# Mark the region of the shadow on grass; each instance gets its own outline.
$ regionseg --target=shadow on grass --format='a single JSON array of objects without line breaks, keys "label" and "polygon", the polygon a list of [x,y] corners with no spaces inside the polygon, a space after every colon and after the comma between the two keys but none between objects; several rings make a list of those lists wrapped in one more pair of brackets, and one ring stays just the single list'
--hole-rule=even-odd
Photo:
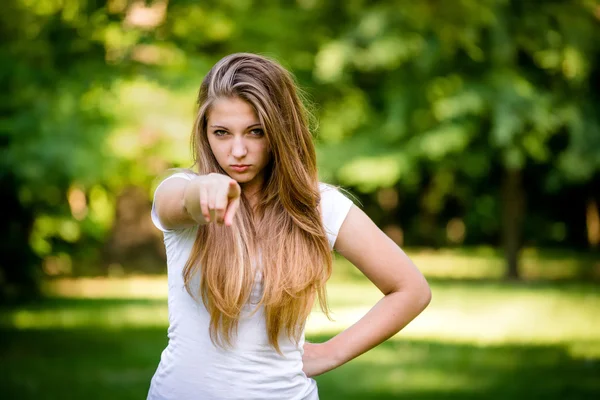
[{"label": "shadow on grass", "polygon": [[[597,398],[600,393],[600,361],[596,358],[583,359],[572,356],[564,346],[499,346],[487,347],[431,341],[390,341],[336,370],[317,378],[321,399],[374,400],[403,399],[502,399],[510,398],[579,399]],[[143,399],[166,342],[166,329],[154,328],[113,330],[99,329],[39,330],[16,330],[4,328],[0,331],[0,385],[3,399]],[[327,337],[312,336],[307,339],[316,342],[327,340]]]},{"label": "shadow on grass", "polygon": [[[389,341],[350,363],[318,379],[322,399],[382,400],[386,399],[522,399],[592,399],[600,395],[600,383],[596,378],[600,373],[600,359],[584,359],[572,357],[564,346],[518,346],[512,345],[483,347],[467,344],[444,343],[432,341]],[[327,340],[327,337],[310,337],[317,342]]]}]

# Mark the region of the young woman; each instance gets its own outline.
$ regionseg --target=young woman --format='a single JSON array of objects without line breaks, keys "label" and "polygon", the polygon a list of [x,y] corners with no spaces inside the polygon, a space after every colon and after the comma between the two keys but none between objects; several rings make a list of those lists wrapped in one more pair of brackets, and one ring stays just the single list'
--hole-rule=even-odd
[{"label": "young woman", "polygon": [[[305,110],[299,98],[292,76],[276,62],[257,55],[244,53],[226,56],[212,68],[201,84],[192,139],[196,173],[174,173],[156,188],[152,214],[153,223],[163,232],[167,255],[169,295],[169,341],[151,383],[148,400],[177,399],[311,400],[319,398],[313,377],[331,370],[367,351],[398,332],[428,305],[431,294],[425,279],[405,254],[367,216],[339,191],[318,181],[315,152]],[[332,268],[332,248],[336,250],[363,272],[383,293],[383,298],[356,324],[324,343],[304,342],[305,322],[316,298],[326,313],[325,285]]]}]

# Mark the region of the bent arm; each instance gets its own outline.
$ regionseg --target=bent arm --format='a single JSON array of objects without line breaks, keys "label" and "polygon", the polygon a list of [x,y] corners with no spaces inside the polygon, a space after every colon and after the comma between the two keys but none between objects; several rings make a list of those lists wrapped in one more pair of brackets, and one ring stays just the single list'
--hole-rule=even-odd
[{"label": "bent arm", "polygon": [[194,190],[196,179],[189,180],[184,178],[174,177],[165,181],[156,189],[155,198],[155,205],[156,213],[163,227],[167,229],[178,229],[206,223],[202,215],[200,201],[199,190]]},{"label": "bent arm", "polygon": [[431,292],[426,280],[409,258],[389,237],[382,232],[364,212],[353,205],[342,225],[334,248],[365,274],[380,290],[385,295],[369,312],[353,325],[324,344],[332,356],[333,369],[371,349],[397,333],[425,309],[431,300]]}]

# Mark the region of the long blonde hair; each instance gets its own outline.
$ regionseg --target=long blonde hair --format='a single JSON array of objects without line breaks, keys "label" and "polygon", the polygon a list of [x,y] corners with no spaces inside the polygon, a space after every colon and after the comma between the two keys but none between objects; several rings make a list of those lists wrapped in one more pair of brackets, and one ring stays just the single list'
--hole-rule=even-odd
[{"label": "long blonde hair", "polygon": [[[243,309],[248,302],[258,272],[262,273],[263,293],[257,306],[263,306],[269,342],[280,353],[279,340],[281,334],[298,341],[317,295],[322,310],[328,315],[325,286],[332,270],[332,255],[319,212],[320,193],[317,174],[316,155],[308,122],[308,116],[291,74],[276,62],[256,54],[236,53],[221,59],[209,72],[201,84],[198,97],[198,109],[192,136],[195,166],[199,174],[224,173],[209,147],[206,128],[208,112],[214,99],[237,97],[249,103],[254,109],[264,129],[271,153],[271,160],[266,172],[264,185],[254,211],[244,195],[232,227],[210,224],[199,227],[192,251],[183,272],[186,289],[194,298],[198,293],[210,315],[210,337],[219,346],[231,345]],[[192,287],[193,278],[198,273],[200,277],[199,289]]]}]

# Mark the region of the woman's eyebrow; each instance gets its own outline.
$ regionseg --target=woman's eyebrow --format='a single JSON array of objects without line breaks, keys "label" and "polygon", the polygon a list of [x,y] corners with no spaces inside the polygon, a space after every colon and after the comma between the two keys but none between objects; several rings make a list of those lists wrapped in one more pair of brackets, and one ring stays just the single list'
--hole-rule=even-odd
[{"label": "woman's eyebrow", "polygon": [[[214,125],[210,125],[211,128],[216,128],[221,129],[228,130],[228,128],[224,126],[215,124]],[[255,127],[262,127],[262,124],[260,123],[255,123],[250,125],[245,129],[249,129]]]}]

